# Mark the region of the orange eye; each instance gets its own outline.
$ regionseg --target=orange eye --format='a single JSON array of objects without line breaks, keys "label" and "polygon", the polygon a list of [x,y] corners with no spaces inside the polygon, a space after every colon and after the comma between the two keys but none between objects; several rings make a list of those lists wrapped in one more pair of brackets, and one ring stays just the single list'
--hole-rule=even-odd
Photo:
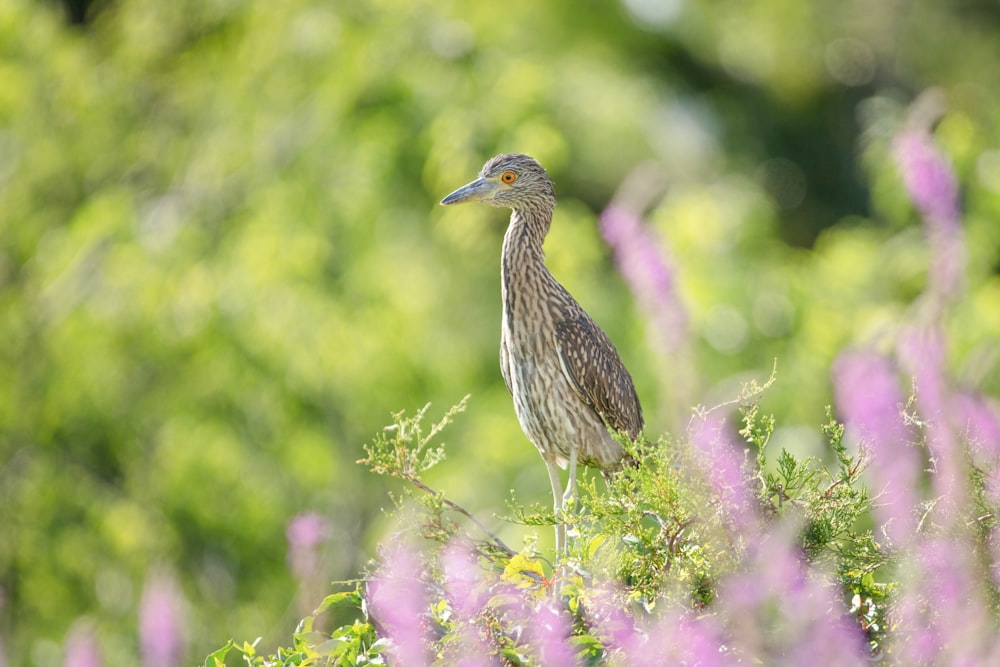
[{"label": "orange eye", "polygon": [[506,184],[512,184],[517,179],[517,175],[511,171],[504,171],[500,177],[502,182]]}]

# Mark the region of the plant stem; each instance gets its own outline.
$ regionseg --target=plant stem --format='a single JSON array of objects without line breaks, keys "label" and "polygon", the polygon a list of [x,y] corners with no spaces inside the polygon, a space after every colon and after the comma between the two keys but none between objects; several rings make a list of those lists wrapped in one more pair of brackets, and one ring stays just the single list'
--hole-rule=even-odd
[{"label": "plant stem", "polygon": [[510,556],[514,556],[517,552],[512,549],[508,546],[495,534],[465,508],[448,499],[423,482],[415,476],[405,472],[402,476],[416,486],[427,493],[439,497],[442,503],[452,510],[459,513],[467,518],[471,521],[481,530],[488,535],[494,544]]}]

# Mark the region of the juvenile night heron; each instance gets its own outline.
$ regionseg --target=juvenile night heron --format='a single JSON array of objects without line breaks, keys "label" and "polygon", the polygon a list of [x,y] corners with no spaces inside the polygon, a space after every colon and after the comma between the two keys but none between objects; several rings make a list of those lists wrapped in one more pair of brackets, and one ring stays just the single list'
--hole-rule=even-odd
[{"label": "juvenile night heron", "polygon": [[[631,378],[611,340],[544,265],[543,241],[549,229],[556,203],[554,188],[545,170],[533,158],[520,154],[501,154],[487,161],[478,178],[442,199],[442,206],[475,201],[513,210],[503,243],[501,264],[502,316],[500,366],[522,430],[539,451],[547,467],[556,510],[564,509],[575,493],[577,462],[609,472],[619,468],[626,454],[609,429],[636,439],[643,427],[642,409]],[[556,525],[556,554],[561,557],[566,547],[565,525]],[[563,493],[557,468],[569,466],[569,482]]]}]

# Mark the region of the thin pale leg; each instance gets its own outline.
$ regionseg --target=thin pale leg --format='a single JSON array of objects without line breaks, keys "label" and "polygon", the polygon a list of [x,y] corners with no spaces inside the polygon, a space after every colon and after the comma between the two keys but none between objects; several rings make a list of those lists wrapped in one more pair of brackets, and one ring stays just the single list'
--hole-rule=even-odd
[{"label": "thin pale leg", "polygon": [[562,508],[566,512],[572,502],[574,511],[576,508],[575,500],[576,492],[577,451],[574,446],[570,451],[568,466],[569,472],[569,477],[566,489],[562,496]]},{"label": "thin pale leg", "polygon": [[[562,508],[561,501],[562,486],[559,477],[558,466],[554,461],[550,460],[545,460],[553,495],[554,509],[557,515]],[[566,535],[565,524],[559,523],[555,525],[556,535],[556,556],[557,560],[561,559],[566,549]]]}]

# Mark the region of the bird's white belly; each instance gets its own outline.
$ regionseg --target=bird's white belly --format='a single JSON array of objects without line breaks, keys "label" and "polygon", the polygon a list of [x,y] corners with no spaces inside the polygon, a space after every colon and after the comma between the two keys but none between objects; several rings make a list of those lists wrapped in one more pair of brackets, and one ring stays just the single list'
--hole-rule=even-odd
[{"label": "bird's white belly", "polygon": [[547,355],[547,359],[538,360],[534,355],[515,349],[509,349],[507,374],[510,381],[515,411],[523,432],[536,446],[544,457],[554,459],[562,468],[566,465],[571,447],[580,447],[585,418],[582,410],[569,408],[573,403],[566,400],[572,391],[558,366],[539,368],[539,364],[554,364],[553,355]]}]

